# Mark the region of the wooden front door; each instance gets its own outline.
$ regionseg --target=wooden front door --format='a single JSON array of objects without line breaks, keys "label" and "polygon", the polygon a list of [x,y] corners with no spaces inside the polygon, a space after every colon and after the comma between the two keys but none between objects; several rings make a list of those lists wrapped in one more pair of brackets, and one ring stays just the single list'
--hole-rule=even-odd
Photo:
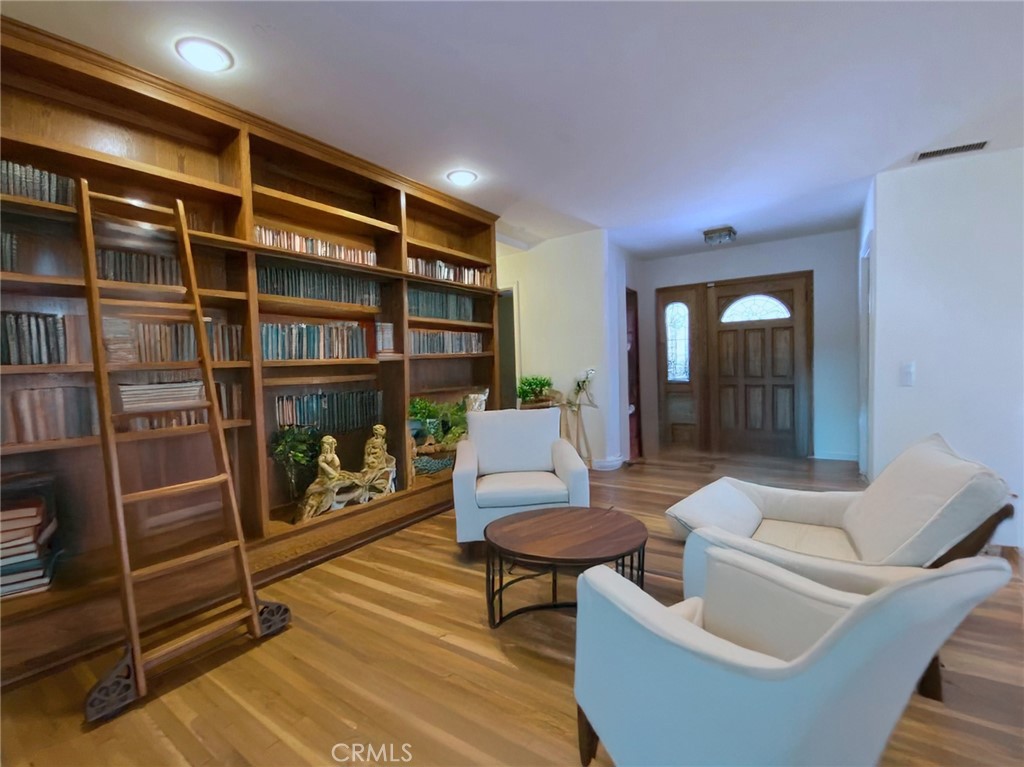
[{"label": "wooden front door", "polygon": [[714,283],[708,286],[707,318],[711,440],[711,449],[767,455],[807,457],[811,452],[810,417],[812,276],[809,272],[745,280]]}]

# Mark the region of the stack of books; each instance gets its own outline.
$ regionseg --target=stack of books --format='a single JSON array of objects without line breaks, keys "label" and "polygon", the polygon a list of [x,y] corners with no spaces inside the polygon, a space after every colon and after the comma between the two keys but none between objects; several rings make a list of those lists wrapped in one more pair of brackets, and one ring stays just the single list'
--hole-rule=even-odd
[{"label": "stack of books", "polygon": [[277,428],[294,425],[310,426],[323,433],[338,434],[368,427],[380,422],[382,413],[383,393],[377,390],[352,390],[328,392],[319,391],[310,394],[277,396],[275,404]]},{"label": "stack of books", "polygon": [[366,329],[355,321],[339,321],[319,324],[293,323],[261,323],[260,331],[263,360],[305,360],[356,359],[368,357]]},{"label": "stack of books", "polygon": [[446,331],[440,330],[409,330],[410,354],[434,354],[477,353],[483,352],[483,343],[482,334],[477,332]]},{"label": "stack of books", "polygon": [[22,365],[41,364],[62,364],[90,361],[89,330],[87,317],[83,315],[66,315],[20,312],[2,312],[0,316],[2,323],[0,334],[0,364]]},{"label": "stack of books", "polygon": [[74,205],[75,189],[75,182],[67,177],[31,166],[3,160],[0,164],[0,192],[46,202],[68,205]]},{"label": "stack of books", "polygon": [[58,526],[56,517],[42,497],[32,497],[16,501],[5,501],[0,511],[0,597],[44,591],[50,587],[58,551],[53,539]]},{"label": "stack of books", "polygon": [[169,256],[130,251],[98,250],[97,257],[99,278],[108,280],[163,285],[183,285],[179,261],[176,256]]},{"label": "stack of books", "polygon": [[408,289],[409,312],[412,317],[435,318],[464,321],[473,321],[473,314],[474,308],[472,296],[456,293],[440,291],[427,290],[412,287]]},{"label": "stack of books", "polygon": [[319,239],[295,232],[256,225],[254,229],[254,238],[256,242],[265,245],[347,262],[373,266],[377,265],[377,255],[374,249]]},{"label": "stack of books", "polygon": [[408,271],[413,274],[467,285],[483,287],[490,287],[492,283],[491,273],[489,269],[475,268],[452,264],[438,260],[407,257]]},{"label": "stack of books", "polygon": [[165,407],[169,410],[174,410],[178,405],[191,404],[204,398],[204,390],[203,381],[189,381],[143,384],[130,384],[121,383],[118,387],[121,397],[122,412],[129,413],[156,409]]},{"label": "stack of books", "polygon": [[[105,317],[103,321],[104,337],[104,346],[108,354],[108,361],[114,363],[138,363],[190,361],[199,359],[194,329],[188,322],[143,322],[138,320],[115,317]],[[240,324],[230,324],[220,319],[208,319],[205,323],[207,338],[213,361],[241,359],[243,329]]]},{"label": "stack of books", "polygon": [[0,236],[0,270],[7,271],[18,271],[18,260],[17,256],[18,242],[18,237],[16,233],[4,232]]},{"label": "stack of books", "polygon": [[257,271],[258,292],[263,294],[315,299],[377,307],[381,304],[380,284],[376,281],[325,270],[259,265]]},{"label": "stack of books", "polygon": [[378,353],[394,353],[394,324],[389,322],[378,322],[376,325],[376,346]]},{"label": "stack of books", "polygon": [[9,389],[5,387],[0,422],[3,443],[26,443],[93,436],[99,434],[99,422],[94,388],[82,386],[59,386],[61,387]]}]

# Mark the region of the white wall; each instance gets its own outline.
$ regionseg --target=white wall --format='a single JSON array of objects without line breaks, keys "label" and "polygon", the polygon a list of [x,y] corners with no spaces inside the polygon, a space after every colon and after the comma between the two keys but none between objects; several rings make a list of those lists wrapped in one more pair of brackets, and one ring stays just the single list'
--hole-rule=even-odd
[{"label": "white wall", "polygon": [[513,289],[517,303],[518,375],[546,375],[552,378],[554,387],[567,394],[571,393],[576,377],[588,368],[596,369],[592,390],[598,409],[583,408],[584,422],[592,451],[594,469],[617,468],[622,462],[619,418],[621,393],[618,328],[624,324],[618,317],[619,307],[612,299],[625,266],[609,252],[606,231],[594,230],[547,241],[529,250],[501,257],[497,260],[497,281],[500,289]]},{"label": "white wall", "polygon": [[[910,442],[939,431],[960,453],[988,464],[1005,478],[1015,494],[1024,488],[1024,150],[1015,150],[939,160],[881,174],[876,178],[873,299],[875,334],[871,388],[872,396],[870,470],[873,477]],[[1024,540],[1024,508],[1018,498],[1015,518],[997,531],[996,543],[1020,546]],[[916,362],[916,386],[900,387],[900,365]]]},{"label": "white wall", "polygon": [[640,294],[641,383],[644,448],[646,456],[656,454],[658,447],[658,406],[655,309],[654,290],[661,287],[808,270],[814,272],[813,417],[814,454],[817,458],[856,460],[858,451],[857,327],[858,231],[849,230],[772,242],[718,249],[696,254],[645,261],[637,258],[633,264]]}]

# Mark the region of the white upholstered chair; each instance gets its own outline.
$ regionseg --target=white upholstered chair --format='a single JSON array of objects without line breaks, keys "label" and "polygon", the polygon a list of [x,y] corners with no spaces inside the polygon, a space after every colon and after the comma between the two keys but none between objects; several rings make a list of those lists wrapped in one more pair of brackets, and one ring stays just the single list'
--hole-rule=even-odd
[{"label": "white upholstered chair", "polygon": [[928,660],[974,607],[1006,583],[1012,573],[1005,559],[981,557],[959,560],[934,570],[913,569],[915,574],[866,596],[836,590],[740,552],[712,547],[702,559],[707,569],[704,594],[667,608],[607,567],[590,568],[578,581],[575,692],[578,708],[581,763],[587,766],[601,740],[616,765],[875,765]]},{"label": "white upholstered chair", "polygon": [[927,567],[979,552],[1000,522],[1012,514],[1012,507],[1006,504],[1009,490],[1005,482],[986,466],[959,457],[937,433],[915,444],[894,459],[866,490],[858,492],[819,492],[779,489],[728,478],[717,480],[671,507],[665,514],[678,537],[687,541],[684,556],[684,590],[687,595],[703,593],[704,553],[710,546],[732,547],[825,583],[840,583],[845,576],[852,583],[865,576],[862,565]]},{"label": "white upholstered chair", "polygon": [[462,543],[484,540],[483,530],[490,522],[514,513],[542,508],[565,506],[589,506],[589,479],[587,467],[571,444],[560,437],[560,412],[558,408],[531,410],[508,410],[468,412],[468,438],[458,443],[453,482],[457,542]]}]

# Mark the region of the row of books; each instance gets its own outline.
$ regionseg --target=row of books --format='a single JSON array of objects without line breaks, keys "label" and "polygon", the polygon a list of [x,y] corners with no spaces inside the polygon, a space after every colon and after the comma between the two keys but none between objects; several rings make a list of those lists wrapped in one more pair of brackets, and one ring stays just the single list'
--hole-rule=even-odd
[{"label": "row of books", "polygon": [[54,512],[42,497],[30,497],[14,501],[5,501],[0,511],[0,597],[44,591],[50,587],[58,551],[56,544],[57,519]]},{"label": "row of books", "polygon": [[62,386],[46,388],[27,388],[4,391],[1,425],[3,442],[20,444],[51,440],[67,439],[96,435],[100,432],[95,393],[93,387],[77,386]]},{"label": "row of books", "polygon": [[97,267],[99,279],[161,285],[183,285],[179,259],[175,256],[170,256],[131,251],[98,250],[97,255]]},{"label": "row of books", "polygon": [[[147,322],[122,317],[105,317],[103,321],[104,345],[111,363],[142,363],[198,360],[198,351],[194,328],[191,323],[164,321]],[[213,361],[242,359],[243,331],[242,325],[229,323],[219,318],[207,319],[205,323],[208,344]]]},{"label": "row of books", "polygon": [[376,322],[376,346],[378,353],[390,353],[394,351],[394,324],[389,322]]},{"label": "row of books", "polygon": [[88,319],[83,315],[66,315],[20,312],[1,312],[0,317],[3,327],[0,336],[0,364],[20,365],[41,364],[64,364],[90,361],[90,353]]},{"label": "row of books", "polygon": [[355,359],[369,357],[366,336],[366,329],[355,321],[338,321],[319,324],[293,323],[261,323],[260,331],[263,360]]},{"label": "row of books", "polygon": [[417,330],[409,330],[409,353],[414,354],[441,354],[464,353],[480,353],[484,351],[482,334],[477,332],[436,330]]},{"label": "row of books", "polygon": [[254,228],[254,239],[257,243],[307,254],[364,265],[376,266],[377,262],[377,255],[374,249],[324,240],[299,233],[256,224]]},{"label": "row of books", "polygon": [[407,257],[408,271],[413,274],[468,285],[483,287],[492,287],[492,277],[490,269],[469,267],[445,262],[440,260]]},{"label": "row of books", "polygon": [[[122,412],[130,413],[134,409],[187,404],[197,399],[202,399],[204,390],[202,382],[181,382],[187,385],[170,383],[123,385],[118,388],[122,398]],[[139,431],[209,423],[209,409],[184,409],[144,415],[128,419],[125,424],[128,431]],[[216,382],[216,392],[223,420],[234,420],[243,418],[243,389],[241,383]],[[147,387],[144,391],[137,387]]]},{"label": "row of books", "polygon": [[409,314],[414,317],[448,319],[462,321],[474,321],[474,301],[472,296],[456,293],[421,289],[410,287],[408,291],[408,298]]},{"label": "row of books", "polygon": [[380,306],[381,300],[380,284],[375,281],[331,271],[260,265],[257,269],[257,281],[259,293],[348,303],[376,307]]},{"label": "row of books", "polygon": [[18,237],[17,233],[9,232],[2,232],[0,235],[0,270],[7,271],[18,271],[18,260],[17,256],[18,244]]},{"label": "row of books", "polygon": [[275,408],[278,428],[295,425],[311,426],[324,433],[337,434],[372,426],[381,420],[383,400],[383,392],[376,390],[354,390],[350,391],[317,392],[303,395],[284,395],[276,397]]},{"label": "row of books", "polygon": [[3,160],[0,164],[0,192],[46,202],[68,205],[74,205],[75,183],[72,179],[52,172],[14,162]]}]

